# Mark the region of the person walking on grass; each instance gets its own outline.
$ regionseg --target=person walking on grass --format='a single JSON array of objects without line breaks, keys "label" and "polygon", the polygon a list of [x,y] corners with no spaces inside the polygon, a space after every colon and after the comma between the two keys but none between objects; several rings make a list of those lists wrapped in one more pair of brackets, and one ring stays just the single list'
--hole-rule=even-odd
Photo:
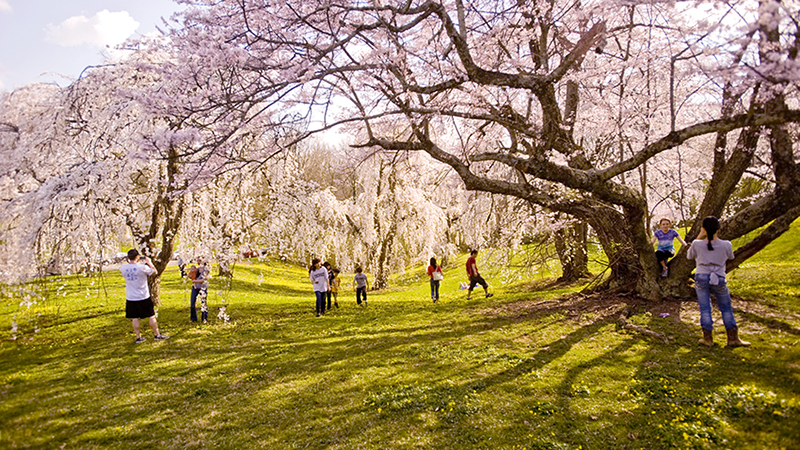
[{"label": "person walking on grass", "polygon": [[[329,311],[332,309],[332,299],[334,279],[335,276],[332,267],[330,263],[326,261],[321,265],[326,269],[328,273],[328,290],[326,293],[327,306],[326,310]],[[338,308],[338,302],[335,306]]]},{"label": "person walking on grass", "polygon": [[675,252],[674,247],[674,239],[678,239],[682,246],[688,245],[680,236],[677,231],[671,228],[671,221],[666,218],[662,218],[659,223],[659,229],[655,231],[651,243],[658,243],[657,249],[655,253],[658,261],[662,268],[661,277],[668,277],[668,262],[670,258],[674,256]]},{"label": "person walking on grass", "polygon": [[687,254],[687,259],[696,261],[695,286],[701,317],[700,319],[703,335],[699,342],[709,347],[713,346],[713,325],[711,299],[711,292],[715,295],[727,334],[727,346],[732,347],[750,346],[750,342],[741,341],[738,336],[738,328],[733,313],[730,294],[726,284],[726,261],[734,258],[731,241],[719,239],[717,235],[720,228],[720,222],[716,217],[710,216],[703,220],[701,230],[696,240],[692,242]]},{"label": "person walking on grass", "polygon": [[443,275],[442,271],[441,266],[437,264],[436,257],[430,259],[430,264],[427,269],[427,273],[430,278],[431,294],[431,298],[434,304],[439,300],[439,291],[440,283],[443,279]]},{"label": "person walking on grass", "polygon": [[338,292],[340,287],[341,281],[339,277],[339,273],[340,273],[339,269],[334,268],[332,271],[333,275],[332,279],[329,277],[331,281],[331,291],[333,298],[333,305],[337,308],[339,308],[338,301]]},{"label": "person walking on grass", "polygon": [[467,300],[470,300],[472,291],[476,285],[480,284],[483,288],[485,292],[485,297],[488,298],[493,296],[493,294],[488,292],[488,284],[479,273],[476,263],[476,259],[478,252],[477,250],[472,250],[466,264],[466,269],[469,279],[469,283]]},{"label": "person walking on grass", "polygon": [[155,341],[167,340],[169,336],[160,333],[155,315],[154,305],[148,288],[148,277],[157,271],[148,258],[142,258],[136,249],[131,249],[127,255],[129,263],[122,265],[119,269],[126,282],[126,318],[132,319],[132,324],[136,337],[135,344],[143,343],[147,340],[140,334],[140,319],[149,319],[150,326],[153,331]]},{"label": "person walking on grass", "polygon": [[363,294],[363,302],[364,306],[367,306],[367,298],[368,280],[366,274],[363,273],[361,267],[357,267],[356,272],[353,283],[356,288],[356,294],[357,304],[361,306],[362,302],[361,298]]},{"label": "person walking on grass", "polygon": [[327,269],[320,265],[320,260],[317,258],[313,258],[309,271],[309,276],[312,283],[316,299],[316,316],[319,317],[325,314],[325,302],[327,293],[329,289],[329,281]]},{"label": "person walking on grass", "polygon": [[189,275],[192,282],[192,287],[190,299],[190,322],[197,322],[198,319],[197,314],[196,303],[199,298],[201,305],[201,317],[203,323],[207,323],[208,312],[207,299],[209,285],[208,280],[211,276],[210,269],[207,264],[202,258],[198,258],[197,262],[199,266],[190,268]]}]

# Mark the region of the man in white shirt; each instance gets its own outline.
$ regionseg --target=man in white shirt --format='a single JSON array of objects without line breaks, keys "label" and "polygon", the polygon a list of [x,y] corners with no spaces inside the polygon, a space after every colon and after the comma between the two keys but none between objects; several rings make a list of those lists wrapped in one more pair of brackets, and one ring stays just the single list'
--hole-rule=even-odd
[{"label": "man in white shirt", "polygon": [[147,282],[149,276],[157,271],[148,258],[141,258],[139,252],[135,249],[131,249],[128,253],[128,263],[121,266],[120,271],[126,281],[126,318],[132,319],[132,325],[136,335],[136,343],[143,343],[146,339],[141,336],[139,320],[147,318],[154,333],[154,340],[158,341],[168,339],[169,335],[163,335],[159,331],[152,300]]}]

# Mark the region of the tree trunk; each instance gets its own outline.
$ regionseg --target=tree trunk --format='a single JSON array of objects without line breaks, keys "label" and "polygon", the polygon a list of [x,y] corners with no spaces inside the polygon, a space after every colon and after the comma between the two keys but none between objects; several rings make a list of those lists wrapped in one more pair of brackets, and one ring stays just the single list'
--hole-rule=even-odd
[{"label": "tree trunk", "polygon": [[167,266],[172,255],[179,225],[183,214],[183,196],[173,194],[178,189],[176,179],[179,172],[179,158],[178,149],[170,148],[165,169],[167,182],[161,184],[152,205],[150,216],[149,230],[145,231],[139,227],[132,215],[127,218],[127,222],[133,233],[135,241],[139,248],[145,250],[145,256],[150,257],[157,272],[147,280],[152,300],[155,305],[160,305],[160,287],[161,277]]},{"label": "tree trunk", "polygon": [[556,250],[562,267],[562,274],[558,281],[565,282],[575,281],[589,276],[588,265],[588,257],[586,247],[588,226],[582,222],[577,222],[554,232],[554,238]]},{"label": "tree trunk", "polygon": [[653,301],[661,299],[661,292],[656,279],[657,271],[657,263],[647,236],[644,225],[644,212],[628,211],[624,214],[609,206],[598,206],[585,218],[595,231],[608,259],[609,277],[596,289],[618,292],[635,292],[643,297]]},{"label": "tree trunk", "polygon": [[155,275],[148,278],[148,286],[153,303],[156,307],[161,305],[160,298],[161,272],[157,271]]},{"label": "tree trunk", "polygon": [[[387,191],[383,200],[380,199],[380,190],[379,193],[379,200],[376,204],[375,218],[376,228],[380,241],[376,271],[376,275],[373,285],[373,289],[380,289],[384,288],[388,285],[389,269],[388,264],[392,254],[394,241],[398,223],[401,219],[399,216],[398,206],[395,197],[397,181],[395,169],[392,167],[389,172],[387,184]],[[386,203],[392,210],[389,215],[388,226],[382,235],[382,229],[379,211],[381,203]],[[381,176],[383,173],[383,167],[381,167]]]}]

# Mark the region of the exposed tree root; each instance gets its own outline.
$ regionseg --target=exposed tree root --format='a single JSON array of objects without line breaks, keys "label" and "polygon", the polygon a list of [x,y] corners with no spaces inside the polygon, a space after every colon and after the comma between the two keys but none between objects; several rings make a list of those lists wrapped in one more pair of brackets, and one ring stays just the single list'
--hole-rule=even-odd
[{"label": "exposed tree root", "polygon": [[629,309],[625,307],[620,313],[618,317],[620,324],[623,329],[635,331],[635,332],[649,336],[659,340],[665,343],[665,344],[669,344],[669,340],[667,336],[663,334],[644,327],[633,324],[628,321],[628,318],[631,314]]}]

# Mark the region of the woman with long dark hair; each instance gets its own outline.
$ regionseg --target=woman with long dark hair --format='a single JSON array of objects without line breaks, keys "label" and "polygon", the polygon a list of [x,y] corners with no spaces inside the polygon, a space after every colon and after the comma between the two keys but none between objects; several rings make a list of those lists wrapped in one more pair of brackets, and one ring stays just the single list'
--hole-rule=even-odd
[{"label": "woman with long dark hair", "polygon": [[701,317],[700,319],[703,335],[699,342],[709,347],[713,346],[713,325],[711,301],[711,292],[715,295],[727,334],[727,346],[732,347],[750,346],[750,342],[741,341],[738,336],[738,328],[733,313],[730,294],[726,284],[726,261],[734,258],[731,242],[717,238],[721,223],[716,217],[710,216],[703,219],[702,228],[696,240],[692,242],[687,254],[687,258],[696,261],[695,286]]},{"label": "woman with long dark hair", "polygon": [[439,298],[439,291],[440,283],[443,279],[443,275],[441,267],[437,264],[436,257],[430,259],[430,264],[427,269],[427,273],[430,278],[431,294],[431,298],[434,303],[438,302]]}]

